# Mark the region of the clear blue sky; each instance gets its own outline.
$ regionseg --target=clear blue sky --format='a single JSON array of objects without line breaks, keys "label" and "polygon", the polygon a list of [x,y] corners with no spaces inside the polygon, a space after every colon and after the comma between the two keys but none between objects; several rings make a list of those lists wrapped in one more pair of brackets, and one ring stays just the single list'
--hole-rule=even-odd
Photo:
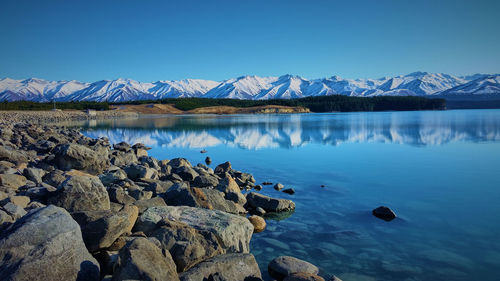
[{"label": "clear blue sky", "polygon": [[219,80],[245,75],[273,76],[294,73],[311,79],[338,75],[348,78],[375,78],[409,73],[415,71],[442,72],[454,74],[489,73],[500,73],[500,1],[439,0],[425,1],[394,0],[298,1],[289,0],[213,1],[161,1],[145,0],[55,1],[1,0],[0,5],[0,77],[24,78],[35,77],[53,80],[71,80],[92,81],[125,77],[143,81],[195,78]]}]

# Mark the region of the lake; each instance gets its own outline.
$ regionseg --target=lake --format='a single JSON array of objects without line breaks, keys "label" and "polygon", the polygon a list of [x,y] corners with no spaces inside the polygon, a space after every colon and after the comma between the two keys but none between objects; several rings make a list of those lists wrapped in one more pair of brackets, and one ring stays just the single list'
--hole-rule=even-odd
[{"label": "lake", "polygon": [[[499,280],[500,254],[500,110],[458,110],[452,111],[387,112],[273,115],[258,115],[150,116],[137,119],[92,121],[81,124],[84,134],[91,137],[108,137],[112,143],[123,141],[131,143],[140,142],[152,147],[148,154],[160,159],[184,157],[194,164],[203,163],[207,155],[213,159],[212,167],[229,160],[234,169],[252,173],[259,183],[266,181],[283,183],[287,187],[293,187],[297,193],[290,195],[276,191],[270,186],[265,186],[261,192],[270,196],[292,199],[296,204],[296,210],[289,218],[269,219],[266,231],[252,235],[251,248],[264,274],[270,260],[279,255],[291,255],[311,262],[327,273],[335,274],[345,281],[374,280]],[[371,210],[381,205],[390,206],[399,217],[389,223],[372,216]],[[208,150],[206,154],[199,153],[203,149]]]}]

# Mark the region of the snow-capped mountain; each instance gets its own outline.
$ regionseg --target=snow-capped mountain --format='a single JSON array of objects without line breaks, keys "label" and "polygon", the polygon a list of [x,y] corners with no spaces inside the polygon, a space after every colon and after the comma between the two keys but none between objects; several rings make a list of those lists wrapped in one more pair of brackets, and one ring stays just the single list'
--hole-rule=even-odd
[{"label": "snow-capped mountain", "polygon": [[0,79],[0,101],[8,101],[25,100],[41,102],[55,101],[100,101],[119,102],[137,100],[153,100],[167,98],[190,97],[246,99],[258,100],[273,99],[289,99],[313,96],[342,95],[368,97],[373,96],[426,96],[449,95],[500,95],[499,75],[477,74],[460,77],[439,73],[415,72],[407,75],[374,79],[347,79],[337,76],[310,80],[299,76],[287,75],[275,77],[244,76],[219,82],[210,80],[188,79],[173,81],[169,80],[146,83],[129,79],[103,80],[91,83],[84,83],[76,81],[49,81],[41,79],[32,78],[24,80],[16,80],[8,78]]}]

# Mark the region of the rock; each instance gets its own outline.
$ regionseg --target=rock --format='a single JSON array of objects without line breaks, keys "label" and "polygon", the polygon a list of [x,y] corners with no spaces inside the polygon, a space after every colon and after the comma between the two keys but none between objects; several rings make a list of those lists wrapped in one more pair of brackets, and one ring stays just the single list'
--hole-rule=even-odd
[{"label": "rock", "polygon": [[317,275],[309,273],[301,272],[297,273],[294,273],[284,278],[283,281],[325,281],[325,279]]},{"label": "rock", "polygon": [[170,160],[168,164],[170,166],[173,168],[178,168],[183,166],[188,167],[192,167],[191,163],[186,159],[184,158],[175,158],[171,160]]},{"label": "rock", "polygon": [[266,182],[262,182],[262,185],[271,185],[274,183],[270,182],[264,181]]},{"label": "rock", "polygon": [[175,174],[179,175],[184,181],[192,181],[197,177],[200,175],[192,168],[188,166],[182,166],[177,168],[176,168],[173,170]]},{"label": "rock", "polygon": [[27,213],[24,209],[23,207],[17,205],[10,202],[7,202],[3,207],[3,208],[10,216],[16,220],[22,217]]},{"label": "rock", "polygon": [[382,219],[386,221],[390,221],[396,218],[396,214],[389,208],[385,206],[380,206],[372,211],[372,214],[376,217]]},{"label": "rock", "polygon": [[55,147],[53,151],[55,156],[54,161],[57,166],[62,170],[72,170],[70,169],[82,170],[94,175],[100,174],[109,167],[108,154],[99,153],[85,146],[77,144],[62,144]]},{"label": "rock", "polygon": [[13,217],[6,212],[0,209],[0,230],[11,223],[13,223],[15,221]]},{"label": "rock", "polygon": [[295,194],[295,190],[292,188],[287,188],[289,189],[284,189],[282,192],[292,195]]},{"label": "rock", "polygon": [[165,201],[167,205],[178,206],[187,206],[204,208],[211,209],[213,208],[208,202],[206,195],[198,188],[190,188],[187,184],[183,182],[174,184],[165,194]]},{"label": "rock", "polygon": [[132,180],[136,180],[144,178],[147,179],[157,179],[158,175],[157,171],[151,168],[147,167],[143,165],[133,164],[127,165],[124,169],[127,174],[128,178]]},{"label": "rock", "polygon": [[217,236],[221,245],[228,253],[237,252],[249,252],[249,244],[253,231],[253,225],[244,217],[230,214],[216,210],[211,210],[182,206],[178,207],[171,206],[153,207],[146,210],[139,218],[134,230],[148,232],[156,229],[156,223],[163,219],[172,220],[182,222],[198,230],[211,232]]},{"label": "rock", "polygon": [[124,170],[118,168],[113,170],[112,170],[100,175],[99,176],[100,179],[104,186],[109,186],[112,184],[117,183],[123,180],[127,179],[127,172],[126,174]]},{"label": "rock", "polygon": [[23,176],[15,174],[0,174],[0,185],[2,185],[13,190],[17,190],[22,186],[26,185],[27,181],[27,179]]},{"label": "rock", "polygon": [[110,187],[108,190],[109,197],[111,202],[113,202],[121,204],[134,204],[136,201],[136,199],[129,195],[123,188],[114,186],[116,187]]},{"label": "rock", "polygon": [[43,183],[42,182],[41,186],[30,188],[25,191],[24,194],[25,195],[31,198],[31,200],[37,200],[42,202],[46,202],[49,195],[53,192],[57,190],[56,188],[50,185]]},{"label": "rock", "polygon": [[247,200],[248,204],[254,208],[260,207],[267,212],[281,212],[293,210],[295,209],[295,204],[291,200],[283,199],[279,199],[273,198],[263,195],[256,193],[252,192],[246,195]]},{"label": "rock", "polygon": [[0,146],[0,160],[4,160],[17,164],[23,163],[27,163],[28,162],[30,157],[28,156],[24,153],[20,151],[12,149],[10,149],[6,146]]},{"label": "rock", "polygon": [[168,191],[168,189],[174,185],[174,183],[173,182],[168,180],[164,181],[153,179],[140,179],[140,182],[145,183],[149,186],[145,187],[146,192],[147,191],[151,191],[153,192],[153,196],[157,196],[164,193]]},{"label": "rock", "polygon": [[10,202],[22,208],[26,208],[30,201],[30,198],[26,196],[11,196],[1,201],[1,205],[4,205]]},{"label": "rock", "polygon": [[211,158],[207,156],[205,159],[205,163],[208,165],[210,165],[212,162]]},{"label": "rock", "polygon": [[262,186],[260,185],[256,185],[255,184],[254,189],[258,191],[262,190]]},{"label": "rock", "polygon": [[217,166],[214,171],[215,173],[215,174],[223,176],[226,173],[230,172],[231,168],[232,170],[231,163],[229,161],[224,163],[223,163]]},{"label": "rock", "polygon": [[25,210],[29,212],[30,210],[40,208],[46,207],[46,205],[39,202],[33,201],[34,202],[30,202],[25,209]]},{"label": "rock", "polygon": [[260,215],[258,216],[262,216],[266,214],[266,212],[263,208],[259,207],[258,206],[255,210],[255,214]]},{"label": "rock", "polygon": [[65,175],[63,171],[59,170],[54,170],[47,174],[42,178],[43,182],[51,186],[57,187],[58,186],[63,182],[65,181],[67,177]]},{"label": "rock", "polygon": [[137,163],[138,161],[137,157],[135,153],[131,151],[126,152],[120,151],[113,151],[111,154],[110,161],[113,165],[121,167],[132,163]]},{"label": "rock", "polygon": [[120,250],[118,259],[115,266],[115,271],[112,277],[112,280],[172,280],[172,281],[179,280],[173,260],[167,252],[167,256],[163,255],[161,250],[152,242],[145,238],[139,237],[127,243],[127,245]]},{"label": "rock", "polygon": [[216,189],[224,193],[225,194],[225,198],[239,204],[244,205],[247,201],[245,196],[242,194],[240,189],[236,182],[232,179],[232,177],[226,174],[224,178],[220,180],[218,185],[217,185]]},{"label": "rock", "polygon": [[15,164],[7,161],[1,160],[0,163],[0,174],[14,174],[18,171],[15,169],[16,165]]},{"label": "rock", "polygon": [[139,200],[147,200],[152,198],[153,194],[153,192],[149,191],[145,191],[137,189],[135,189],[129,191],[129,195],[133,197],[134,199]]},{"label": "rock", "polygon": [[88,252],[83,242],[79,226],[65,210],[52,205],[47,207],[34,210],[19,220],[2,233],[0,239],[0,280],[99,280],[99,264]]},{"label": "rock", "polygon": [[131,150],[131,146],[127,143],[122,141],[123,142],[118,143],[113,145],[113,149],[126,152]]},{"label": "rock", "polygon": [[287,256],[279,256],[271,261],[268,266],[268,271],[271,276],[279,280],[280,280],[295,273],[307,273],[315,275],[319,274],[319,269],[312,264],[302,260],[293,257]]},{"label": "rock", "polygon": [[238,254],[232,254],[220,255],[207,260],[198,264],[187,271],[180,274],[179,276],[182,281],[214,280],[223,281],[257,281],[262,280],[262,278],[260,270],[254,256],[246,253],[240,253]]},{"label": "rock", "polygon": [[81,176],[71,176],[60,185],[60,190],[57,191],[57,195],[49,198],[49,202],[55,205],[62,207],[71,212],[86,211],[93,211],[106,210],[110,209],[110,200],[107,191],[98,178],[85,177]]},{"label": "rock", "polygon": [[220,183],[219,182],[218,178],[214,175],[212,175],[207,173],[205,174],[201,174],[194,179],[193,186],[198,187],[204,188],[205,187],[214,187],[218,185]]},{"label": "rock", "polygon": [[266,228],[266,224],[265,220],[262,217],[254,215],[248,218],[254,227],[254,232],[261,232]]},{"label": "rock", "polygon": [[139,211],[139,214],[141,214],[149,208],[152,207],[156,207],[167,206],[167,205],[164,200],[160,197],[156,197],[146,200],[139,200],[134,203],[134,205],[138,207]]},{"label": "rock", "polygon": [[224,198],[224,193],[214,189],[207,189],[205,188],[200,190],[206,195],[208,203],[215,209],[218,210],[233,214],[244,214],[247,212],[243,206],[232,201]]},{"label": "rock", "polygon": [[24,168],[23,174],[27,179],[32,181],[36,183],[36,184],[40,184],[43,182],[42,178],[44,177],[47,172],[41,169],[35,168],[26,168],[25,170]]},{"label": "rock", "polygon": [[157,171],[161,170],[161,168],[157,159],[154,158],[149,156],[143,156],[138,159],[141,164],[153,169],[157,170]]},{"label": "rock", "polygon": [[196,230],[184,223],[172,221],[165,219],[157,223],[159,227],[150,235],[156,238],[160,241],[162,248],[170,252],[174,261],[177,266],[177,271],[181,272],[186,270],[196,264],[200,262],[216,255],[222,254],[223,250],[214,234],[210,232]]},{"label": "rock", "polygon": [[279,183],[278,183],[274,185],[274,189],[278,191],[282,190],[284,188],[283,184]]},{"label": "rock", "polygon": [[123,234],[131,231],[138,215],[138,208],[134,206],[125,206],[123,209],[116,213],[110,210],[100,211],[94,211],[78,212],[72,213],[73,218],[77,221],[81,228],[83,239],[89,251],[94,252],[100,249],[104,249],[111,246],[116,239]]}]

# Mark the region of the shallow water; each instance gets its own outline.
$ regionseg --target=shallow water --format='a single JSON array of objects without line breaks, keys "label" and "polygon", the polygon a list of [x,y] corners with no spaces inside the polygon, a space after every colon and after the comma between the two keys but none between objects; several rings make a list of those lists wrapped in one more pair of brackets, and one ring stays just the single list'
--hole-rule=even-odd
[{"label": "shallow water", "polygon": [[[500,256],[500,147],[500,110],[462,110],[456,111],[311,114],[281,115],[185,116],[150,117],[133,120],[110,120],[81,124],[86,135],[93,137],[107,136],[112,142],[126,141],[130,143],[141,142],[153,147],[149,154],[160,159],[187,157],[193,164],[202,163],[206,156],[210,156],[215,164],[230,161],[235,169],[252,173],[258,181],[280,182],[296,190],[296,195],[288,195],[264,185],[263,194],[295,200],[298,209],[289,217],[278,220],[268,219],[268,227],[264,232],[255,234],[250,245],[264,273],[270,260],[279,255],[290,255],[307,260],[319,266],[324,272],[337,275],[345,281],[372,280],[499,280]],[[371,209],[381,205],[388,205],[400,216],[390,223],[371,216]],[[199,154],[201,149],[207,150],[208,154]]]}]

